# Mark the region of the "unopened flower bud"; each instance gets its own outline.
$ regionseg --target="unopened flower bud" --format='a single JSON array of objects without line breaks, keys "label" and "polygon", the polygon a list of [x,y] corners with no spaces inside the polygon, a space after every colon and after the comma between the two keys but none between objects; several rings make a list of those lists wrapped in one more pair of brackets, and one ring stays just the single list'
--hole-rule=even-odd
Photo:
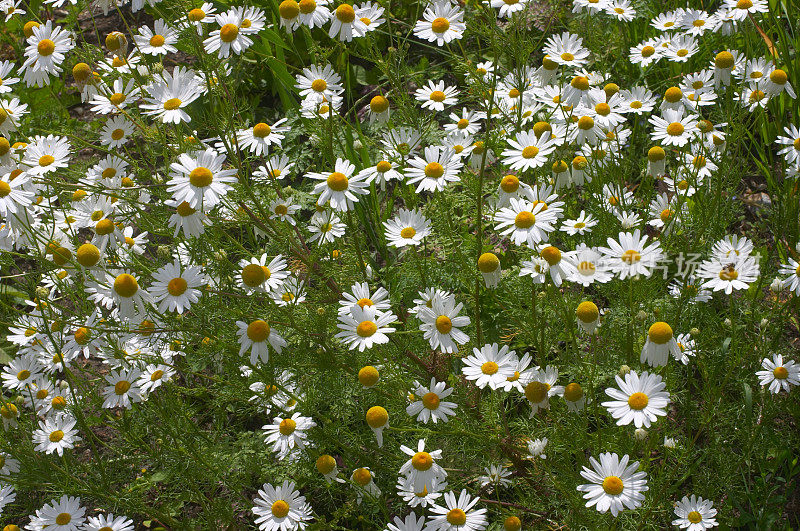
[{"label": "unopened flower bud", "polygon": [[630,373],[631,372],[631,368],[627,365],[622,365],[619,369],[618,374],[621,376],[625,376],[625,375]]},{"label": "unopened flower bud", "polygon": [[695,327],[690,329],[690,335],[694,338],[698,337],[700,334],[700,329],[699,329]]},{"label": "unopened flower bud", "polygon": [[165,245],[159,245],[157,248],[157,256],[161,259],[167,259],[169,258],[171,254],[171,250],[169,246]]},{"label": "unopened flower bud", "polygon": [[770,285],[770,290],[774,293],[779,293],[782,291],[783,287],[783,283],[780,278],[775,278]]},{"label": "unopened flower bud", "polygon": [[647,439],[648,433],[646,429],[642,428],[637,428],[634,433],[634,436],[637,441],[643,441]]}]

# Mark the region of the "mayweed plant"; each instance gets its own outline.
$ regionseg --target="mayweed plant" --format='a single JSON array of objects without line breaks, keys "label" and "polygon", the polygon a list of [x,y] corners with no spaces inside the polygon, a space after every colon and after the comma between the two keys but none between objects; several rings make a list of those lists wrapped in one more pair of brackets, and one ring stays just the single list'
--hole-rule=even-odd
[{"label": "mayweed plant", "polygon": [[187,529],[458,531],[542,529],[800,528],[798,403],[800,330],[800,140],[797,6],[790,0],[655,1],[603,0],[446,0],[392,1],[272,0],[240,5],[198,0],[0,0],[5,19],[0,38],[0,366],[0,521],[4,531],[113,531]]}]

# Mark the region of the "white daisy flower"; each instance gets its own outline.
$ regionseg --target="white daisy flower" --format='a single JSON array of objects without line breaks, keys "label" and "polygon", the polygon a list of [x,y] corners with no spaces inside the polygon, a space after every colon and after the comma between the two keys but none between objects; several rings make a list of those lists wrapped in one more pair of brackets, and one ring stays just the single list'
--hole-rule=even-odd
[{"label": "white daisy flower", "polygon": [[262,429],[265,433],[265,443],[272,446],[272,450],[276,455],[277,459],[281,460],[286,459],[290,461],[294,461],[298,459],[302,451],[310,445],[306,431],[316,426],[316,424],[311,417],[305,417],[298,413],[294,413],[290,418],[274,417],[272,424],[263,425]]},{"label": "white daisy flower", "polygon": [[342,330],[334,336],[341,339],[349,349],[357,348],[361,352],[372,347],[376,344],[384,344],[389,342],[388,333],[394,332],[395,328],[385,326],[397,320],[396,316],[392,313],[379,311],[375,306],[354,304],[347,313],[340,313],[337,327]]},{"label": "white daisy flower", "polygon": [[457,499],[455,493],[451,491],[444,494],[445,506],[433,505],[426,529],[433,531],[478,531],[486,529],[488,522],[486,515],[487,509],[475,509],[475,505],[480,501],[480,497],[471,497],[464,488]]},{"label": "white daisy flower", "polygon": [[442,483],[447,476],[447,472],[435,461],[442,457],[442,450],[437,450],[429,452],[425,451],[425,440],[419,439],[416,451],[402,444],[400,448],[402,452],[411,457],[400,467],[399,474],[405,477],[410,483],[415,493],[420,493],[427,489],[429,492],[436,490],[436,485]]},{"label": "white daisy flower", "polygon": [[581,476],[591,483],[577,486],[577,491],[585,492],[584,498],[588,500],[585,506],[590,507],[595,506],[599,512],[604,513],[610,511],[615,518],[625,507],[632,510],[643,504],[644,494],[648,489],[646,477],[648,473],[641,471],[636,472],[640,465],[638,461],[629,465],[629,455],[624,455],[621,460],[616,453],[601,453],[599,462],[590,456],[591,469],[584,466],[581,472]]},{"label": "white daisy flower", "polygon": [[434,298],[431,307],[424,306],[418,309],[417,316],[422,322],[420,328],[424,333],[424,338],[428,340],[432,349],[440,349],[444,352],[449,353],[456,352],[459,345],[469,341],[469,336],[459,329],[468,325],[472,322],[468,316],[459,316],[458,314],[463,307],[463,303],[456,304],[454,297]]},{"label": "white daisy flower", "polygon": [[329,37],[332,39],[338,37],[339,41],[348,42],[352,41],[353,37],[363,37],[368,31],[367,26],[364,21],[357,17],[356,12],[353,6],[344,2],[336,8],[330,17],[331,25],[328,32]]},{"label": "white daisy flower", "polygon": [[180,314],[191,308],[191,304],[197,303],[202,295],[201,289],[207,282],[200,266],[190,266],[182,270],[181,264],[177,260],[173,263],[165,265],[153,274],[154,282],[150,288],[150,292],[158,306],[158,312],[174,311]]},{"label": "white daisy flower", "polygon": [[138,49],[141,53],[149,55],[164,55],[177,52],[177,48],[174,46],[178,40],[178,32],[167,26],[166,21],[159,19],[154,22],[154,27],[152,31],[148,26],[139,27],[139,34],[134,36],[135,43]]},{"label": "white daisy flower", "polygon": [[783,356],[779,354],[774,354],[772,360],[765,358],[761,361],[763,370],[755,372],[759,379],[759,383],[763,386],[768,386],[769,391],[776,394],[783,390],[788,393],[793,385],[800,385],[800,366],[791,360],[784,361]]},{"label": "white daisy flower", "polygon": [[466,25],[463,21],[464,11],[457,5],[453,5],[447,0],[436,0],[428,4],[423,14],[423,19],[416,22],[414,29],[414,36],[431,42],[435,42],[439,47],[456,39],[462,39]]},{"label": "white daisy flower", "polygon": [[41,508],[35,511],[35,515],[31,517],[31,521],[26,528],[33,530],[64,531],[77,531],[85,529],[84,524],[86,519],[85,516],[86,509],[80,506],[80,498],[63,495],[59,500],[52,500]]},{"label": "white daisy flower", "polygon": [[[47,454],[58,453],[59,456],[63,455],[64,450],[73,448],[76,442],[81,440],[81,437],[77,435],[78,431],[75,428],[76,422],[74,418],[65,414],[60,414],[51,416],[39,421],[39,427],[33,433],[33,442],[35,446],[34,450],[38,452],[44,452]],[[2,419],[6,420],[5,414]]]},{"label": "white daisy flower", "polygon": [[305,529],[306,523],[312,519],[312,509],[303,496],[296,490],[295,481],[285,480],[280,486],[275,487],[267,483],[263,485],[254,501],[255,505],[251,510],[256,516],[255,524],[263,531],[293,531],[299,529]]},{"label": "white daisy flower", "polygon": [[718,526],[716,519],[717,510],[713,508],[713,502],[710,500],[705,500],[701,497],[696,497],[694,494],[690,496],[684,496],[679,502],[675,503],[674,512],[677,518],[672,521],[672,525],[690,531],[703,531]]},{"label": "white daisy flower", "polygon": [[511,147],[502,152],[503,163],[507,165],[513,170],[524,171],[530,169],[534,169],[545,165],[548,160],[548,156],[554,151],[556,147],[555,143],[549,133],[545,132],[540,135],[536,134],[535,130],[517,132],[515,139],[510,138],[506,140]]},{"label": "white daisy flower", "polygon": [[430,221],[416,210],[410,211],[402,208],[395,217],[383,223],[386,230],[386,235],[389,245],[399,248],[406,246],[417,246],[421,244],[423,239],[431,233]]},{"label": "white daisy flower", "polygon": [[425,191],[443,191],[449,182],[460,182],[459,174],[463,165],[459,158],[451,150],[438,146],[430,146],[425,148],[423,157],[417,156],[409,160],[405,173],[408,185],[418,183],[416,194]]},{"label": "white daisy flower", "polygon": [[627,277],[641,275],[648,277],[652,274],[651,269],[664,257],[658,241],[647,245],[648,236],[641,236],[640,230],[636,229],[633,233],[620,232],[617,242],[610,236],[607,240],[609,247],[602,247],[598,249],[607,259],[608,266],[623,280]]},{"label": "white daisy flower", "polygon": [[456,403],[441,400],[452,394],[454,388],[448,388],[446,382],[437,382],[435,378],[431,378],[430,386],[417,385],[413,392],[415,397],[420,397],[420,399],[413,402],[406,408],[406,412],[420,422],[427,424],[430,419],[434,424],[440,420],[446,423],[449,416],[455,416]]},{"label": "white daisy flower", "polygon": [[251,152],[256,156],[267,156],[270,145],[274,144],[280,147],[285,134],[290,128],[281,125],[288,120],[284,117],[271,125],[261,121],[251,128],[237,131],[237,140],[241,149],[245,149]]},{"label": "white daisy flower", "polygon": [[260,360],[261,363],[268,364],[269,356],[269,345],[279,354],[288,343],[264,320],[258,319],[248,323],[241,321],[236,321],[238,340],[241,346],[239,353],[240,357],[250,350],[250,363],[254,365]]},{"label": "white daisy flower", "polygon": [[322,182],[315,184],[314,193],[319,195],[317,205],[324,205],[329,201],[333,209],[339,211],[346,211],[354,209],[354,203],[359,201],[357,195],[364,195],[369,192],[368,186],[363,177],[358,174],[354,175],[355,165],[345,159],[337,158],[333,173],[324,173],[310,172],[305,176]]},{"label": "white daisy flower", "polygon": [[646,371],[640,375],[632,371],[625,375],[624,381],[618,374],[615,378],[619,389],[609,388],[605,390],[606,394],[614,400],[601,403],[606,407],[613,418],[617,419],[617,425],[622,426],[627,425],[633,422],[636,428],[649,428],[652,423],[657,421],[658,416],[666,416],[666,408],[670,402],[670,396],[668,392],[664,391],[666,384],[659,375],[650,374]]},{"label": "white daisy flower", "polygon": [[515,244],[519,246],[525,243],[532,248],[536,247],[540,242],[547,241],[549,233],[553,231],[556,220],[555,210],[546,209],[546,205],[541,202],[533,202],[511,198],[509,207],[503,207],[495,214],[494,219],[498,224],[495,229],[499,231],[501,236],[509,236]]},{"label": "white daisy flower", "polygon": [[172,192],[175,200],[179,202],[187,202],[193,209],[210,209],[217,205],[221,200],[232,188],[231,184],[237,182],[237,169],[224,170],[223,165],[227,156],[207,147],[204,151],[199,151],[180,154],[177,162],[170,163],[171,179],[167,183],[167,191]]}]

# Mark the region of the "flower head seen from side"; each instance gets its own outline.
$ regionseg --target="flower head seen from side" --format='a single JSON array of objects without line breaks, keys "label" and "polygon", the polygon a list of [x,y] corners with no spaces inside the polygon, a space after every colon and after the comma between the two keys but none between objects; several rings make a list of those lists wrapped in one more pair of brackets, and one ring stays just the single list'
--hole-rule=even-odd
[{"label": "flower head seen from side", "polygon": [[665,416],[667,407],[670,401],[670,394],[664,391],[666,384],[659,375],[649,373],[645,371],[640,375],[635,372],[626,373],[624,380],[621,376],[616,375],[616,381],[619,388],[607,388],[605,393],[614,400],[602,403],[620,426],[627,425],[633,422],[636,428],[647,427],[657,420],[658,416]]},{"label": "flower head seen from side", "polygon": [[250,353],[249,359],[251,364],[262,363],[267,363],[269,359],[269,347],[272,347],[279,355],[287,343],[270,325],[267,321],[261,319],[257,319],[249,323],[241,321],[236,322],[240,346],[239,356],[246,354],[249,349]]},{"label": "flower head seen from side", "polygon": [[577,490],[583,492],[587,507],[595,506],[599,512],[604,513],[610,511],[615,518],[625,508],[633,510],[642,504],[644,497],[644,492],[648,490],[646,472],[638,471],[639,461],[629,464],[629,456],[625,455],[620,459],[616,453],[601,453],[598,460],[590,456],[591,468],[584,466],[580,475],[590,483],[577,486]]},{"label": "flower head seen from side", "polygon": [[648,330],[646,341],[642,349],[640,359],[640,363],[646,363],[652,367],[660,367],[666,365],[670,354],[677,359],[681,356],[680,350],[674,336],[672,328],[668,323],[659,321],[652,324]]}]

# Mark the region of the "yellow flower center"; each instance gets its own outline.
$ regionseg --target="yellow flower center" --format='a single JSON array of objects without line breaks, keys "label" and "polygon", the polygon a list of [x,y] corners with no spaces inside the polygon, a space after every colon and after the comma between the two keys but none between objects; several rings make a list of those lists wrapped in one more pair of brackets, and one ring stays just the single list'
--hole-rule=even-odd
[{"label": "yellow flower center", "polygon": [[280,422],[279,427],[279,431],[281,435],[288,436],[292,434],[296,429],[296,423],[293,419],[289,418],[285,418]]},{"label": "yellow flower center", "polygon": [[259,264],[247,264],[242,270],[241,276],[242,276],[243,283],[249,287],[256,287],[262,284],[266,279],[266,275],[264,270]]},{"label": "yellow flower center", "polygon": [[288,213],[288,209],[286,205],[280,204],[281,205],[277,205],[274,209],[274,213],[280,216],[284,216]]},{"label": "yellow flower center", "polygon": [[74,338],[77,344],[82,346],[88,344],[91,338],[91,333],[89,329],[85,327],[79,327],[74,333]]},{"label": "yellow flower center", "polygon": [[154,47],[159,47],[163,46],[165,42],[165,38],[161,35],[155,34],[157,35],[153,35],[150,39],[149,44]]},{"label": "yellow flower center", "polygon": [[430,469],[433,465],[433,459],[431,455],[427,452],[416,452],[412,458],[412,466],[417,470],[422,471],[426,471]]},{"label": "yellow flower center", "polygon": [[[188,15],[188,19],[192,22],[198,22],[205,18],[206,14],[201,8],[196,8],[189,11]],[[292,1],[294,0],[289,0]]]},{"label": "yellow flower center", "polygon": [[442,102],[446,99],[446,96],[444,92],[440,90],[436,90],[430,93],[429,99],[433,101],[441,103]]},{"label": "yellow flower center", "polygon": [[787,74],[784,70],[780,69],[775,69],[770,75],[770,80],[774,83],[778,85],[786,85],[788,78]]},{"label": "yellow flower center", "polygon": [[269,337],[271,330],[269,324],[262,320],[255,320],[248,325],[246,333],[248,338],[255,343],[259,343],[265,341]]},{"label": "yellow flower center", "polygon": [[164,102],[163,107],[166,110],[175,110],[179,108],[181,106],[182,102],[179,98],[170,98]]},{"label": "yellow flower center", "polygon": [[129,274],[125,273],[118,275],[115,279],[113,289],[120,296],[124,298],[129,298],[135,295],[139,288],[136,278]]},{"label": "yellow flower center", "polygon": [[357,335],[361,337],[370,337],[377,332],[377,325],[372,321],[363,321],[359,323],[356,329]]},{"label": "yellow flower center", "polygon": [[527,229],[534,225],[536,220],[535,216],[532,212],[528,211],[520,211],[515,217],[515,226],[522,229]]},{"label": "yellow flower center", "polygon": [[438,17],[432,21],[431,26],[432,32],[441,34],[445,32],[450,28],[450,23],[447,19],[442,17]]},{"label": "yellow flower center", "polygon": [[574,56],[574,55],[568,52],[563,52],[560,57],[564,61],[573,61],[575,57]]},{"label": "yellow flower center", "polygon": [[589,116],[582,116],[578,121],[578,128],[582,130],[591,130],[594,126],[594,119]]},{"label": "yellow flower center", "polygon": [[159,380],[163,377],[164,373],[164,371],[159,369],[153,372],[150,377],[151,382],[155,382]]},{"label": "yellow flower center", "polygon": [[549,385],[545,383],[537,381],[531,381],[525,388],[525,396],[531,403],[536,404],[540,403],[546,399],[549,389]]},{"label": "yellow flower center", "polygon": [[444,334],[449,334],[452,328],[452,323],[451,319],[447,316],[443,315],[439,315],[435,321],[435,326],[439,333]]},{"label": "yellow flower center", "polygon": [[440,398],[436,393],[430,392],[425,394],[422,398],[422,402],[424,407],[430,410],[437,410],[440,404]]},{"label": "yellow flower center", "polygon": [[762,100],[766,95],[763,91],[759,90],[755,90],[753,91],[752,91],[749,98],[751,102],[758,101]]},{"label": "yellow flower center", "polygon": [[647,45],[648,46],[644,46],[641,50],[641,56],[645,58],[647,58],[651,56],[655,53],[655,49],[653,46]]},{"label": "yellow flower center", "polygon": [[177,277],[170,280],[167,286],[167,290],[169,294],[176,297],[181,295],[187,291],[188,285],[187,281],[181,277]]},{"label": "yellow flower center", "polygon": [[341,192],[347,189],[349,184],[349,180],[343,173],[339,172],[332,172],[327,179],[327,184],[330,189],[337,192]]},{"label": "yellow flower center", "polygon": [[238,37],[239,31],[239,27],[231,23],[226,23],[220,30],[220,37],[221,41],[228,43],[232,42]]},{"label": "yellow flower center", "polygon": [[685,129],[683,125],[679,122],[672,122],[667,126],[666,131],[670,136],[679,136],[683,134]]},{"label": "yellow flower center", "polygon": [[257,124],[253,128],[253,136],[260,138],[264,138],[268,136],[271,132],[271,127],[267,124],[262,122]]},{"label": "yellow flower center", "polygon": [[480,255],[478,262],[478,269],[483,273],[491,273],[497,270],[500,265],[498,257],[494,253],[488,252]]},{"label": "yellow flower center", "polygon": [[599,317],[599,310],[595,303],[591,301],[582,301],[578,306],[576,310],[576,315],[578,319],[584,323],[592,323],[596,321]]},{"label": "yellow flower center", "polygon": [[336,466],[336,462],[334,458],[328,454],[324,454],[319,457],[316,461],[316,467],[319,472],[324,475],[328,474],[332,472]]},{"label": "yellow flower center", "polygon": [[539,148],[535,146],[526,146],[522,151],[522,157],[525,159],[531,159],[537,156],[539,152]]},{"label": "yellow flower center", "polygon": [[590,86],[588,78],[584,76],[575,76],[570,83],[572,87],[582,91],[585,91],[589,90]]},{"label": "yellow flower center", "polygon": [[445,170],[442,164],[435,162],[429,162],[425,167],[424,171],[426,176],[428,177],[437,179],[442,177]]},{"label": "yellow flower center", "polygon": [[551,266],[558,264],[561,260],[561,253],[559,249],[553,246],[548,246],[541,251],[541,257]]},{"label": "yellow flower center", "polygon": [[6,197],[11,193],[11,189],[9,183],[4,181],[0,181],[0,198],[2,198]]},{"label": "yellow flower center", "polygon": [[384,407],[378,406],[373,406],[367,411],[366,418],[368,425],[372,428],[376,429],[385,426],[388,421],[388,413]]},{"label": "yellow flower center", "polygon": [[17,377],[19,381],[23,381],[28,379],[31,375],[31,372],[27,370],[22,370],[17,373]]},{"label": "yellow flower center", "polygon": [[672,210],[668,209],[665,209],[661,211],[660,216],[659,216],[662,222],[667,222],[667,221],[672,215]]},{"label": "yellow flower center", "polygon": [[196,187],[201,188],[209,186],[212,182],[213,178],[213,174],[208,168],[204,167],[197,167],[190,172],[189,176],[189,180],[190,184]]},{"label": "yellow flower center", "polygon": [[121,396],[128,392],[131,386],[131,383],[125,380],[121,380],[115,384],[114,389],[115,394]]},{"label": "yellow flower center", "polygon": [[389,107],[389,102],[385,97],[380,95],[376,95],[371,99],[370,103],[370,107],[373,112],[378,113],[382,113],[386,111]]},{"label": "yellow flower center", "polygon": [[747,10],[753,7],[753,4],[751,0],[738,0],[736,6],[739,9]]},{"label": "yellow flower center", "polygon": [[519,179],[514,175],[507,175],[501,179],[500,187],[503,191],[510,194],[516,192],[519,187]]},{"label": "yellow flower center", "polygon": [[400,232],[400,236],[403,238],[408,239],[413,238],[416,234],[416,230],[412,227],[405,227],[407,228],[403,228]]},{"label": "yellow flower center", "polygon": [[355,12],[352,6],[348,4],[340,4],[336,9],[335,14],[338,20],[343,23],[352,23],[355,19]]},{"label": "yellow flower center", "polygon": [[462,509],[458,508],[454,508],[447,512],[446,518],[448,523],[452,525],[461,526],[465,525],[467,520],[466,513]]},{"label": "yellow flower center", "polygon": [[623,482],[619,477],[615,476],[607,476],[603,481],[602,486],[603,490],[608,494],[614,496],[621,494],[623,491]]},{"label": "yellow flower center", "polygon": [[702,520],[702,515],[697,511],[692,511],[688,513],[687,518],[690,522],[690,523],[695,524],[700,523]]},{"label": "yellow flower center", "polygon": [[773,374],[774,378],[778,379],[783,380],[787,379],[789,374],[787,369],[782,366],[778,366],[780,367],[777,367],[773,370]]},{"label": "yellow flower center", "polygon": [[673,330],[666,322],[656,322],[649,328],[648,333],[649,340],[654,343],[660,345],[666,344],[668,342],[673,338]]},{"label": "yellow flower center", "polygon": [[285,518],[289,513],[290,508],[287,502],[283,500],[278,500],[273,503],[271,510],[272,513],[275,518]]},{"label": "yellow flower center", "polygon": [[583,392],[582,388],[578,383],[572,382],[565,387],[564,398],[571,402],[576,402],[580,400],[583,396]]},{"label": "yellow flower center", "polygon": [[493,375],[497,373],[499,369],[499,365],[493,361],[488,361],[483,363],[481,367],[481,373],[488,375]]},{"label": "yellow flower center", "polygon": [[365,468],[360,468],[355,470],[352,477],[355,482],[362,487],[366,487],[372,480],[372,476],[369,470]]},{"label": "yellow flower center", "polygon": [[39,166],[46,167],[54,163],[55,162],[55,158],[51,155],[42,155],[44,156],[40,157],[38,162]]},{"label": "yellow flower center", "polygon": [[641,392],[638,392],[631,394],[628,400],[628,404],[631,409],[637,410],[641,410],[645,408],[649,403],[649,399],[647,395]]},{"label": "yellow flower center", "polygon": [[40,56],[48,56],[54,53],[55,49],[55,43],[50,39],[42,39],[37,46],[37,50]]},{"label": "yellow flower center", "polygon": [[730,281],[738,279],[738,273],[735,269],[726,267],[721,270],[719,274],[719,278],[723,280]]}]

